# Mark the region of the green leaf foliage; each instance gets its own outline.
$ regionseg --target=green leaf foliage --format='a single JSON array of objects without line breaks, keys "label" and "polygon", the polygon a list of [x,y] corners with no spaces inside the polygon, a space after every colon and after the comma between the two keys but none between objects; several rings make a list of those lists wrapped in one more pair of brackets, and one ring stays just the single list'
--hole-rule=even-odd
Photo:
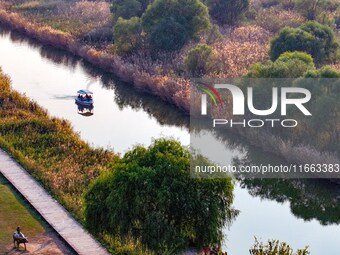
[{"label": "green leaf foliage", "polygon": [[281,54],[287,51],[300,51],[305,52],[311,54],[315,61],[319,63],[336,60],[338,56],[339,52],[339,44],[336,40],[335,34],[328,26],[322,25],[316,22],[308,22],[297,28],[284,28],[280,31],[279,35],[274,38],[271,43],[270,55],[272,60],[276,60]]},{"label": "green leaf foliage", "polygon": [[200,44],[190,50],[184,60],[185,67],[190,74],[194,76],[201,76],[210,72],[213,71],[217,64],[217,60],[213,53],[212,48],[206,44]]},{"label": "green leaf foliage", "polygon": [[201,247],[208,244],[220,242],[223,237],[222,230],[224,225],[234,217],[236,211],[231,208],[233,197],[233,184],[231,179],[205,179],[191,178],[189,173],[190,163],[190,152],[174,140],[159,139],[147,148],[138,146],[126,154],[120,162],[113,165],[110,173],[101,176],[90,188],[85,197],[85,208],[86,221],[89,228],[98,232],[109,233],[115,237],[119,237],[124,240],[133,240],[157,254],[164,254],[169,251],[173,254],[189,246]]},{"label": "green leaf foliage", "polygon": [[112,3],[111,7],[111,11],[116,21],[119,17],[126,19],[129,19],[136,16],[139,17],[143,14],[146,9],[148,5],[152,0],[113,0]]},{"label": "green leaf foliage", "polygon": [[[151,48],[155,50],[176,50],[182,47],[186,41],[197,36],[199,32],[206,30],[210,27],[210,21],[207,7],[199,0],[156,0],[151,4],[149,5],[145,13],[143,14],[142,19],[143,27],[149,37]],[[168,39],[168,43],[164,44]]]},{"label": "green leaf foliage", "polygon": [[313,59],[310,55],[303,52],[286,52],[282,54],[275,62],[269,61],[263,64],[257,64],[253,65],[249,72],[247,76],[253,78],[297,78],[302,76],[309,70],[314,70],[315,68],[314,64]]},{"label": "green leaf foliage", "polygon": [[128,20],[127,20],[120,18],[118,20],[114,28],[114,44],[118,53],[131,53],[142,45],[142,28],[140,20],[140,18],[136,17],[134,17]]}]

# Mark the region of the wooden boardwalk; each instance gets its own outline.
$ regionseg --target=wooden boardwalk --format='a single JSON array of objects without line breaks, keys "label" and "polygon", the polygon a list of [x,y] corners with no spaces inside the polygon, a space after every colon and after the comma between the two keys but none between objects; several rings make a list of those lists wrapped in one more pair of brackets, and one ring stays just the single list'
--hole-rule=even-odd
[{"label": "wooden boardwalk", "polygon": [[53,228],[64,240],[67,243],[80,255],[109,255],[108,251],[85,230],[83,228],[57,201],[50,196],[44,188],[35,180],[12,158],[5,152],[0,149],[0,172],[22,195]]}]

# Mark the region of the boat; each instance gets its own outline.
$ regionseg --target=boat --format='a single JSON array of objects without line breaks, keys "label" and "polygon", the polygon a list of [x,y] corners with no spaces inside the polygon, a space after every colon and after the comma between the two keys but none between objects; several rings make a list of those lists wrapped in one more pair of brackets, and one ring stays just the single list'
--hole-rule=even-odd
[{"label": "boat", "polygon": [[79,105],[87,107],[91,107],[93,108],[94,101],[93,100],[93,93],[91,91],[84,89],[77,91],[78,96],[75,98],[75,102],[78,106]]}]

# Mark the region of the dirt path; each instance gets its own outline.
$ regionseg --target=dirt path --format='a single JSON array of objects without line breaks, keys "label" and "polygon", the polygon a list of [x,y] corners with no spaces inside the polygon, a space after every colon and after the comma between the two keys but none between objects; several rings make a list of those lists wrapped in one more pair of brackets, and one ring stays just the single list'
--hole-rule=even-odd
[{"label": "dirt path", "polygon": [[28,255],[32,254],[37,255],[75,255],[59,238],[56,234],[52,233],[44,233],[46,234],[41,234],[29,240],[29,244],[26,244],[27,248],[26,252],[22,243],[19,249],[13,248],[13,244],[7,246],[3,254],[6,255],[16,255],[23,254]]}]

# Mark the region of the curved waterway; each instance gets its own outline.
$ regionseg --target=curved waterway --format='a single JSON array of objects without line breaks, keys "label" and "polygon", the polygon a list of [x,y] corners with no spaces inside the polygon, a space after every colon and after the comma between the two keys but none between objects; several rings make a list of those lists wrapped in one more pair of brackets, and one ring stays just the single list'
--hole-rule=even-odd
[{"label": "curved waterway", "polygon": [[[110,74],[105,73],[64,52],[43,46],[16,33],[0,28],[0,65],[4,72],[11,77],[14,89],[23,93],[47,109],[50,115],[67,119],[84,140],[96,147],[110,148],[116,152],[123,153],[137,144],[149,145],[153,138],[164,137],[173,137],[178,139],[185,145],[189,144],[189,118],[172,106],[152,96],[136,91],[128,84],[121,82]],[[327,182],[303,180],[244,180],[238,182],[235,189],[235,208],[240,209],[240,214],[225,231],[226,236],[224,246],[230,255],[244,255],[249,254],[249,248],[254,242],[254,236],[264,241],[273,238],[288,242],[295,248],[302,248],[308,244],[312,255],[328,254],[333,255],[340,254],[340,187]],[[223,148],[224,155],[231,160],[234,156],[238,156],[247,161],[262,163],[264,159],[270,158],[271,160],[275,157],[262,152],[236,137],[232,136],[215,138]],[[74,99],[77,90],[87,88],[94,92],[95,106],[93,116],[85,117],[79,114]]]}]

